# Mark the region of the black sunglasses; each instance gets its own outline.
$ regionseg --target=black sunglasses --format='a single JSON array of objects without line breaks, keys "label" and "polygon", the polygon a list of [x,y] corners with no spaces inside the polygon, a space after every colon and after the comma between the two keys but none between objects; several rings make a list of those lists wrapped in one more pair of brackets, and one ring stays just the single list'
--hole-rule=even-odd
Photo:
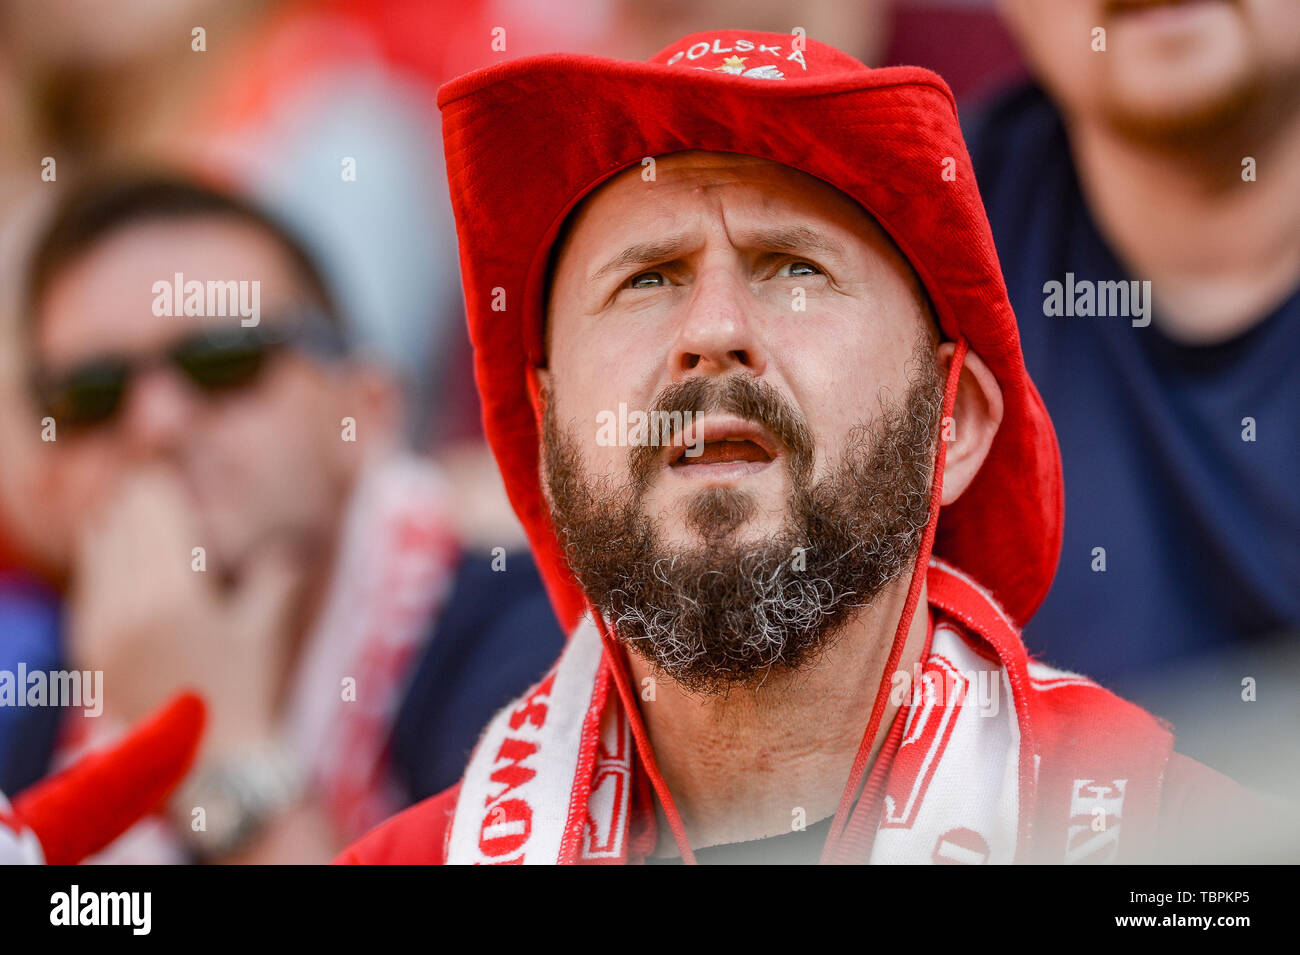
[{"label": "black sunglasses", "polygon": [[294,343],[322,356],[337,356],[346,352],[346,344],[339,329],[323,316],[312,316],[303,321],[215,328],[197,332],[177,340],[159,354],[129,358],[113,355],[96,357],[59,374],[38,373],[33,386],[44,413],[69,430],[87,430],[110,422],[119,412],[132,379],[146,369],[168,363],[204,394],[214,395],[248,387],[259,378],[274,350]]}]

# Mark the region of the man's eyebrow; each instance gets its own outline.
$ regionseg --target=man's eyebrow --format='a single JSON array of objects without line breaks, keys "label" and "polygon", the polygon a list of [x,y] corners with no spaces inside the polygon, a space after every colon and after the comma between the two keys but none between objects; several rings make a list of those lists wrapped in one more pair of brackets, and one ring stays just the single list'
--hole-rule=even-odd
[{"label": "man's eyebrow", "polygon": [[592,282],[611,273],[622,271],[630,267],[655,265],[677,258],[688,244],[688,236],[680,235],[663,239],[637,243],[627,247],[605,263],[592,276]]},{"label": "man's eyebrow", "polygon": [[[793,254],[819,252],[842,257],[844,251],[842,246],[823,233],[808,227],[796,226],[783,228],[757,230],[742,234],[737,240],[742,248],[759,249],[772,253]],[[592,282],[612,273],[619,272],[631,267],[655,265],[678,258],[691,239],[686,234],[663,239],[637,243],[627,247],[605,263],[592,276]]]},{"label": "man's eyebrow", "polygon": [[844,254],[843,246],[824,233],[812,228],[803,226],[756,230],[742,234],[736,240],[742,248],[757,249],[775,253],[793,254],[819,252],[840,257]]}]

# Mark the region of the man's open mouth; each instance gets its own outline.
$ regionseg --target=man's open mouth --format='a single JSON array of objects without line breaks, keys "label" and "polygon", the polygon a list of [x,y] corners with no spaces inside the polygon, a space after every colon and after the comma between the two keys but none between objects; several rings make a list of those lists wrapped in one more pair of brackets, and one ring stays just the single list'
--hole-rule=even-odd
[{"label": "man's open mouth", "polygon": [[758,472],[771,464],[780,454],[776,440],[761,426],[753,422],[729,416],[711,416],[695,421],[667,451],[666,465],[681,476],[725,478]]}]

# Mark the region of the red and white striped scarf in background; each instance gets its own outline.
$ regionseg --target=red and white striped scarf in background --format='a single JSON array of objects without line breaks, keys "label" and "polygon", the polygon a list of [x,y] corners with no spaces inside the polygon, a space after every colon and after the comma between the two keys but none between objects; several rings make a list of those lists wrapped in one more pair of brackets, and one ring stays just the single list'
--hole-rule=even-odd
[{"label": "red and white striped scarf in background", "polygon": [[[411,660],[452,586],[459,550],[448,508],[449,493],[430,462],[408,457],[379,468],[362,483],[345,527],[341,552],[329,598],[291,685],[285,728],[287,742],[311,767],[313,785],[323,797],[344,839],[354,839],[406,805],[388,770],[387,744],[391,727],[409,681]],[[342,702],[344,678],[355,679],[355,702]]]}]

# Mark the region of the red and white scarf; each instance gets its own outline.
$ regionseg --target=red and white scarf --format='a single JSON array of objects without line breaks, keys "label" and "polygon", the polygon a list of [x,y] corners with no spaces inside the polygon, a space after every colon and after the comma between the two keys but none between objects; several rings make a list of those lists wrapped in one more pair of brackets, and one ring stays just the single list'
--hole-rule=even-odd
[{"label": "red and white scarf", "polygon": [[[923,682],[943,688],[938,694],[913,686],[856,803],[860,808],[841,832],[833,832],[826,862],[918,863],[1098,862],[1137,857],[1152,840],[1161,779],[1173,739],[1153,718],[1082,677],[1028,661],[1016,629],[991,596],[958,570],[935,558],[927,575],[930,607],[937,620],[922,665]],[[637,745],[635,699],[619,676],[614,649],[589,616],[580,624],[554,668],[532,689],[494,717],[478,743],[463,779],[447,843],[447,862],[466,864],[624,863],[640,861],[653,845],[653,815]]]},{"label": "red and white scarf", "polygon": [[[418,457],[392,458],[365,474],[348,514],[330,593],[294,675],[285,715],[286,740],[309,768],[312,788],[322,798],[341,835],[350,840],[362,834],[408,803],[389,771],[387,746],[392,724],[410,678],[414,654],[431,631],[435,616],[450,590],[460,550],[448,506],[450,494],[434,465]],[[351,678],[356,693],[344,700],[342,680]]]}]

